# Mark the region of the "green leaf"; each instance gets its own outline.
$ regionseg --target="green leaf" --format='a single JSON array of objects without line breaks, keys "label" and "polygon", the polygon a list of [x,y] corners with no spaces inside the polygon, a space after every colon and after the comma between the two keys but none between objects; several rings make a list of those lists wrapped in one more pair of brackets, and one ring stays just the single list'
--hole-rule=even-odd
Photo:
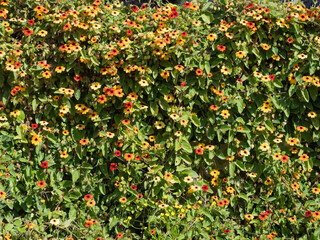
[{"label": "green leaf", "polygon": [[271,132],[273,132],[274,128],[274,127],[271,121],[270,120],[266,120],[265,123],[265,127]]},{"label": "green leaf", "polygon": [[211,73],[210,72],[210,63],[206,61],[204,67],[207,74]]},{"label": "green leaf", "polygon": [[247,201],[248,203],[249,199],[247,195],[243,193],[239,193],[238,196],[238,197],[243,199]]},{"label": "green leaf", "polygon": [[33,99],[32,104],[32,108],[34,112],[37,108],[38,102],[37,104],[37,99]]},{"label": "green leaf", "polygon": [[316,86],[312,86],[308,88],[309,93],[312,100],[315,101],[316,101],[316,100],[318,96],[318,88]]},{"label": "green leaf", "polygon": [[311,121],[316,130],[319,130],[320,125],[319,120],[319,118],[311,118]]},{"label": "green leaf", "polygon": [[214,19],[212,14],[208,11],[204,11],[201,15],[202,20],[206,23],[211,23],[213,20]]},{"label": "green leaf", "polygon": [[158,104],[155,102],[151,102],[150,104],[150,108],[152,115],[156,116],[158,113]]},{"label": "green leaf", "polygon": [[54,144],[57,144],[58,139],[56,139],[58,138],[51,133],[48,133],[46,137],[47,137],[48,140]]},{"label": "green leaf", "polygon": [[100,63],[95,56],[93,56],[90,58],[93,64],[98,66]]},{"label": "green leaf", "polygon": [[80,176],[80,172],[78,170],[74,170],[72,173],[72,182],[74,183],[78,180]]},{"label": "green leaf", "polygon": [[192,114],[191,116],[191,120],[194,125],[198,127],[201,125],[200,121],[197,116]]},{"label": "green leaf", "polygon": [[19,109],[20,112],[16,119],[17,121],[18,122],[23,121],[25,119],[25,115],[24,111],[20,110]]},{"label": "green leaf", "polygon": [[80,89],[76,89],[75,92],[75,96],[76,100],[79,100],[81,96],[81,92]]},{"label": "green leaf", "polygon": [[240,99],[237,99],[237,104],[238,112],[241,114],[243,112],[244,108],[244,103],[242,98],[238,98]]},{"label": "green leaf", "polygon": [[294,96],[292,95],[296,92],[297,88],[297,85],[293,84],[289,87],[288,94],[289,92],[289,97]]},{"label": "green leaf", "polygon": [[119,221],[120,220],[116,217],[112,217],[114,218],[110,219],[109,227],[110,231]]},{"label": "green leaf", "polygon": [[192,147],[189,142],[186,138],[183,138],[181,142],[182,147],[186,152],[190,153],[194,152],[193,151]]},{"label": "green leaf", "polygon": [[307,89],[303,89],[302,91],[301,89],[301,93],[303,98],[306,102],[309,102],[309,94]]}]

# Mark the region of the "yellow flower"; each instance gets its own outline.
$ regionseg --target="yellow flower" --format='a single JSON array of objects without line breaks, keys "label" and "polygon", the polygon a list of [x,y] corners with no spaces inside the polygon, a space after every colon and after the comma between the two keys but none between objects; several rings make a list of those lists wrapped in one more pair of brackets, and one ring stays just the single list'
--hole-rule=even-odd
[{"label": "yellow flower", "polygon": [[66,152],[65,150],[61,152],[60,155],[61,158],[67,158],[69,156],[67,152],[67,150]]},{"label": "yellow flower", "polygon": [[270,149],[269,143],[265,142],[258,148],[262,150],[262,151],[266,151]]},{"label": "yellow flower", "polygon": [[161,121],[156,121],[155,124],[154,124],[157,129],[161,129],[165,127],[165,124]]},{"label": "yellow flower", "polygon": [[243,59],[241,58],[245,57],[245,52],[243,51],[239,51],[235,53],[237,54],[236,55],[237,57]]},{"label": "yellow flower", "polygon": [[101,88],[101,84],[99,82],[95,82],[91,84],[90,88],[94,90],[96,90],[100,88]]},{"label": "yellow flower", "polygon": [[308,117],[313,118],[317,117],[317,114],[314,112],[309,112],[308,115]]},{"label": "yellow flower", "polygon": [[261,47],[265,50],[269,50],[270,48],[271,47],[267,44],[263,44],[265,43],[261,44]]},{"label": "yellow flower", "polygon": [[166,101],[170,103],[171,102],[175,99],[174,98],[171,94],[164,96],[164,98]]},{"label": "yellow flower", "polygon": [[38,35],[42,37],[45,37],[46,36],[48,32],[44,30],[42,30],[38,32]]},{"label": "yellow flower", "polygon": [[164,77],[162,78],[167,79],[170,75],[169,76],[169,71],[165,70],[163,70],[160,75],[162,76],[160,77]]},{"label": "yellow flower", "polygon": [[272,180],[270,177],[267,177],[267,180],[265,182],[266,185],[271,185],[273,181]]},{"label": "yellow flower", "polygon": [[307,58],[307,55],[303,54],[299,54],[298,56],[300,59],[304,59]]},{"label": "yellow flower", "polygon": [[15,118],[20,115],[20,111],[19,110],[15,110],[9,114],[11,115],[9,116],[13,116]]},{"label": "yellow flower", "polygon": [[45,78],[50,78],[51,77],[51,73],[48,71],[46,71],[42,73],[42,76]]},{"label": "yellow flower", "polygon": [[221,71],[223,74],[228,75],[226,74],[231,74],[231,72],[226,66],[222,66]]},{"label": "yellow flower", "polygon": [[229,111],[227,110],[222,110],[220,115],[225,119],[227,119],[230,115]]},{"label": "yellow flower", "polygon": [[215,34],[209,34],[207,37],[208,40],[211,41],[215,41],[213,40],[217,39],[217,35]]},{"label": "yellow flower", "polygon": [[246,220],[249,221],[253,220],[254,216],[251,214],[246,214],[245,217]]},{"label": "yellow flower", "polygon": [[292,84],[296,84],[297,82],[295,76],[292,74],[291,73],[288,77],[288,79],[291,85]]},{"label": "yellow flower", "polygon": [[220,171],[215,169],[214,169],[210,171],[210,175],[216,178],[220,175]]}]

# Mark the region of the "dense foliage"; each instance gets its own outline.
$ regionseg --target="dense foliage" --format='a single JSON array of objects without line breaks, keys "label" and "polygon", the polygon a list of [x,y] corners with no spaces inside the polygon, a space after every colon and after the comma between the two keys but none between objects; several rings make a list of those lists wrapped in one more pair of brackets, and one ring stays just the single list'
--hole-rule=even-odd
[{"label": "dense foliage", "polygon": [[301,5],[282,4],[266,1],[267,5],[253,1],[192,1],[180,6],[169,5],[152,8],[147,4],[140,7],[128,7],[116,2],[112,3],[84,0],[65,1],[1,0],[0,19],[0,210],[0,233],[3,239],[197,239],[320,239],[319,183],[319,123],[320,107],[319,90],[320,19],[319,8],[306,9]]}]

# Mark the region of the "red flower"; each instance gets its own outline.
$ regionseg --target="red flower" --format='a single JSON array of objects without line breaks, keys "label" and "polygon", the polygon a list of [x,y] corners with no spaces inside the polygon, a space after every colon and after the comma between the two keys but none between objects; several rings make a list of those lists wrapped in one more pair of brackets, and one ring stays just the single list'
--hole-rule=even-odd
[{"label": "red flower", "polygon": [[184,7],[189,8],[191,5],[191,3],[189,2],[185,2],[183,5]]},{"label": "red flower", "polygon": [[172,7],[171,10],[172,12],[176,12],[176,8],[174,7]]},{"label": "red flower", "polygon": [[43,168],[47,168],[48,166],[48,162],[45,161],[41,163],[41,165]]},{"label": "red flower", "polygon": [[132,35],[132,31],[131,30],[127,30],[127,32],[126,32],[128,36],[131,35]]},{"label": "red flower", "polygon": [[19,62],[15,62],[14,66],[15,66],[16,69],[20,67],[21,67],[21,63]]},{"label": "red flower", "polygon": [[250,4],[249,3],[248,8],[253,8],[254,6],[254,4]]},{"label": "red flower", "polygon": [[262,213],[260,213],[260,217],[259,215],[260,220],[266,220],[267,219],[267,215]]},{"label": "red flower", "polygon": [[20,87],[19,86],[15,86],[14,89],[15,91],[19,91],[20,89]]},{"label": "red flower", "polygon": [[255,25],[255,23],[251,22],[247,22],[246,24],[249,28],[253,28]]},{"label": "red flower", "polygon": [[111,163],[110,166],[110,170],[113,171],[117,169],[117,163]]},{"label": "red flower", "polygon": [[119,157],[120,155],[121,157],[121,151],[118,150],[115,152],[115,156]]},{"label": "red flower", "polygon": [[271,210],[266,210],[266,214],[269,215],[271,214]]},{"label": "red flower", "polygon": [[148,8],[144,5],[146,4],[143,4],[140,9],[145,9]]},{"label": "red flower", "polygon": [[307,210],[305,214],[307,218],[310,218],[312,214],[311,211],[308,210],[308,212]]},{"label": "red flower", "polygon": [[143,197],[143,195],[139,193],[137,199],[139,199]]},{"label": "red flower", "polygon": [[44,188],[46,185],[45,181],[39,181],[38,180],[37,185],[39,188]]},{"label": "red flower", "polygon": [[125,105],[125,106],[127,109],[132,108],[132,102],[127,102]]},{"label": "red flower", "polygon": [[274,79],[274,75],[272,73],[270,76],[269,74],[269,78],[272,82]]},{"label": "red flower", "polygon": [[66,45],[61,45],[59,48],[60,51],[63,51],[67,49]]},{"label": "red flower", "polygon": [[88,194],[84,196],[84,199],[87,201],[89,201],[93,198],[91,194]]},{"label": "red flower", "polygon": [[186,33],[185,31],[180,34],[184,37],[188,36],[187,35],[187,31]]},{"label": "red flower", "polygon": [[142,156],[138,155],[134,158],[139,161],[141,158],[141,157]]},{"label": "red flower", "polygon": [[118,233],[117,235],[117,239],[118,237],[119,239],[123,238],[123,234],[122,233]]},{"label": "red flower", "polygon": [[226,49],[226,47],[222,45],[218,45],[217,48],[219,51],[224,52]]},{"label": "red flower", "polygon": [[33,21],[32,19],[28,21],[28,24],[32,26],[34,23],[34,19]]},{"label": "red flower", "polygon": [[198,155],[202,155],[203,151],[203,149],[199,148],[200,149],[196,149],[195,151]]},{"label": "red flower", "polygon": [[286,19],[289,21],[292,20],[292,16],[290,15],[288,15]]},{"label": "red flower", "polygon": [[229,230],[225,230],[224,233],[229,233],[231,231]]},{"label": "red flower", "polygon": [[92,224],[92,222],[88,222],[84,225],[87,227],[90,227]]},{"label": "red flower", "polygon": [[22,32],[27,36],[29,36],[33,34],[33,30],[31,30],[27,28]]},{"label": "red flower", "polygon": [[134,185],[129,186],[134,190],[137,190],[137,187]]},{"label": "red flower", "polygon": [[38,124],[31,124],[31,126],[34,130],[35,129],[38,127]]},{"label": "red flower", "polygon": [[71,28],[71,24],[67,23],[66,25],[65,23],[65,27],[64,25],[63,30],[65,30],[65,31],[70,29]]},{"label": "red flower", "polygon": [[203,185],[202,188],[204,191],[208,191],[209,187],[207,185]]},{"label": "red flower", "polygon": [[184,88],[187,84],[187,82],[182,82],[180,85],[181,88]]},{"label": "red flower", "polygon": [[281,157],[281,161],[284,163],[286,163],[289,159],[289,157],[285,155]]},{"label": "red flower", "polygon": [[137,6],[133,6],[131,9],[135,12],[139,10]]},{"label": "red flower", "polygon": [[239,78],[240,79],[237,79],[238,84],[239,83],[242,83],[243,80]]},{"label": "red flower", "polygon": [[79,75],[78,75],[74,77],[74,80],[77,81],[81,81],[82,77]]}]

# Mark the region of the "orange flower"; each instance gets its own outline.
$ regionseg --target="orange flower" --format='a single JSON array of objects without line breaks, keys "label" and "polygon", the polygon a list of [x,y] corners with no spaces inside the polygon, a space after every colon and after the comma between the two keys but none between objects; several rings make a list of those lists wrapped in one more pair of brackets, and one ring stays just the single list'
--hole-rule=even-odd
[{"label": "orange flower", "polygon": [[118,233],[117,235],[117,239],[118,237],[119,239],[123,238],[123,234],[122,233]]},{"label": "orange flower", "polygon": [[99,95],[98,100],[99,103],[102,104],[107,101],[106,95],[102,94],[103,95]]},{"label": "orange flower", "polygon": [[320,212],[317,212],[317,211],[313,213],[313,217],[317,219],[319,219],[320,217]]},{"label": "orange flower", "polygon": [[39,181],[38,180],[37,185],[39,188],[44,188],[46,185],[45,181]]},{"label": "orange flower", "polygon": [[134,155],[131,153],[126,153],[124,156],[124,158],[128,161],[130,161],[134,159]]},{"label": "orange flower", "polygon": [[63,28],[63,30],[67,31],[68,30],[71,28],[71,24],[67,23]]},{"label": "orange flower", "polygon": [[223,207],[224,206],[224,202],[222,201],[218,201],[217,205],[218,203],[218,206]]},{"label": "orange flower", "polygon": [[220,108],[216,105],[211,105],[210,108],[211,109],[215,111],[216,111]]},{"label": "orange flower", "polygon": [[83,146],[88,144],[89,142],[89,140],[87,139],[81,139],[80,142],[81,146],[82,144]]},{"label": "orange flower", "polygon": [[95,201],[93,200],[88,202],[87,201],[87,205],[90,207],[94,206],[95,205]]},{"label": "orange flower", "polygon": [[201,76],[203,74],[203,70],[201,69],[197,69],[196,71],[196,75]]},{"label": "orange flower", "polygon": [[308,16],[302,13],[299,15],[299,20],[304,21],[308,19]]},{"label": "orange flower", "polygon": [[299,184],[295,182],[290,186],[294,189],[297,190],[299,189]]},{"label": "orange flower", "polygon": [[122,120],[122,122],[125,126],[126,125],[130,124],[130,120],[126,119]]},{"label": "orange flower", "polygon": [[306,154],[302,154],[299,158],[300,160],[307,161],[309,158],[310,157]]}]

